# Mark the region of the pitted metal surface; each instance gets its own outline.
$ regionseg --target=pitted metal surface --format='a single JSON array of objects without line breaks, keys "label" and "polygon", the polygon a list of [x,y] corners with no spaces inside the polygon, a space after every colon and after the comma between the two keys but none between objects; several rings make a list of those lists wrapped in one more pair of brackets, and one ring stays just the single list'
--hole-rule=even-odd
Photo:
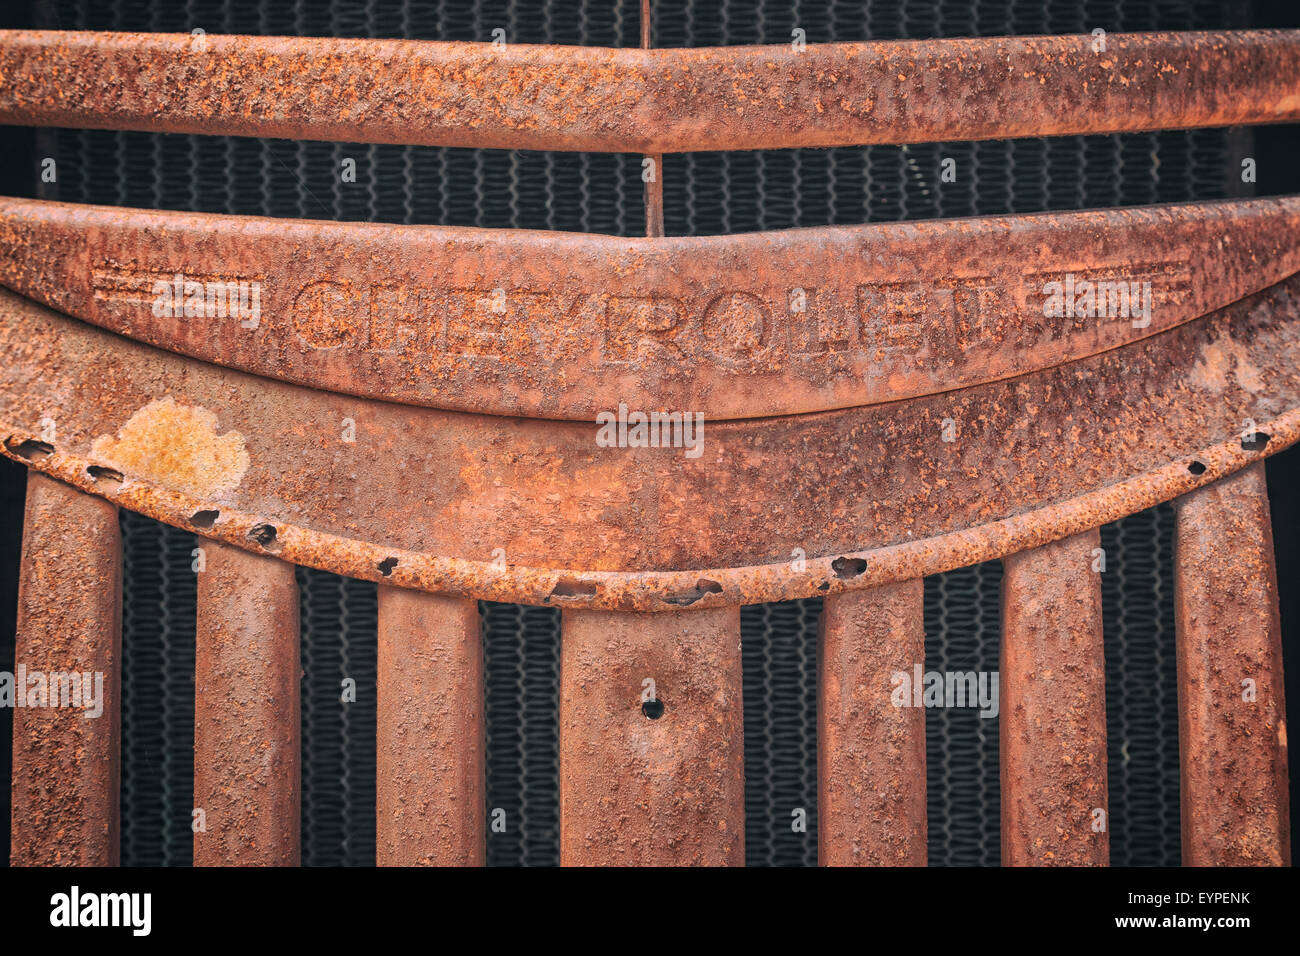
[{"label": "pitted metal surface", "polygon": [[1278,585],[1264,468],[1257,464],[1178,500],[1176,597],[1178,626],[1179,738],[1182,759],[1181,792],[1184,866],[1283,866],[1291,864],[1287,727]]},{"label": "pitted metal surface", "polygon": [[[1294,442],[1300,425],[1299,280],[1290,279],[1222,311],[1133,345],[1020,378],[900,403],[805,416],[707,424],[701,457],[688,458],[683,448],[623,448],[598,446],[595,425],[470,416],[331,395],[184,360],[76,323],[11,294],[0,295],[0,412],[7,454],[142,513],[287,560],[401,586],[490,599],[641,610],[668,610],[813,596],[965,566],[1082,531],[1184,493]],[[250,464],[234,489],[195,496],[171,476],[207,475],[234,435],[244,444]],[[56,447],[41,447],[39,425],[51,408],[62,410]],[[1244,448],[1237,435],[1248,418],[1271,437],[1266,444]],[[102,453],[127,445],[134,469]],[[782,467],[782,456],[797,448],[799,467]],[[193,449],[189,459],[168,457],[175,448]]]},{"label": "pitted metal surface", "polygon": [[1109,845],[1105,686],[1099,534],[1095,529],[1006,557],[1004,561],[1000,679],[1002,713],[1000,717],[1002,796],[1001,830],[1003,866],[1104,866],[1109,864]]},{"label": "pitted metal surface", "polygon": [[119,859],[119,820],[121,688],[121,546],[117,510],[112,504],[39,474],[28,476],[15,651],[15,675],[7,675],[6,695],[22,694],[13,705],[12,866],[116,866]]},{"label": "pitted metal surface", "polygon": [[925,708],[915,705],[910,693],[915,684],[902,685],[894,677],[900,673],[911,676],[916,665],[925,670],[924,581],[915,579],[832,597],[825,602],[820,624],[818,664],[818,839],[821,866],[925,866],[927,861],[926,757]]},{"label": "pitted metal surface", "polygon": [[195,811],[193,858],[195,866],[295,866],[300,863],[301,801],[299,596],[292,565],[217,543],[202,548],[205,566],[198,576],[195,682],[194,783]]},{"label": "pitted metal surface", "polygon": [[173,352],[321,389],[453,410],[590,421],[601,411],[663,409],[704,414],[709,420],[787,415],[906,399],[1033,372],[1142,339],[1232,303],[1300,270],[1300,196],[1275,199],[799,230],[715,237],[636,239],[540,232],[283,220],[0,199],[0,284],[68,314]]},{"label": "pitted metal surface", "polygon": [[564,612],[559,715],[561,829],[561,865],[742,865],[744,861],[744,792],[741,646],[739,608],[729,607],[667,615],[622,614],[574,609]]},{"label": "pitted metal surface", "polygon": [[1300,30],[1111,34],[1100,45],[1092,35],[957,39],[893,42],[648,50],[504,44],[66,31],[0,31],[0,123],[427,145],[646,153],[950,141],[1276,122],[1300,118]]}]

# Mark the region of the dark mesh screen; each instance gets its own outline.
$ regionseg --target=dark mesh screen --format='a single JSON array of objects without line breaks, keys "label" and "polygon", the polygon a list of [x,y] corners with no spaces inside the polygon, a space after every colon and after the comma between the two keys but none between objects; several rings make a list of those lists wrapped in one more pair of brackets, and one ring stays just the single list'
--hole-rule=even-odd
[{"label": "dark mesh screen", "polygon": [[1173,594],[1174,512],[1172,504],[1164,504],[1101,529],[1101,543],[1107,562],[1102,578],[1103,628],[1105,644],[1111,848],[1112,865],[1180,864],[1179,769],[1174,599]]},{"label": "dark mesh screen", "polygon": [[[744,740],[746,823],[746,857],[748,865],[817,865],[816,727],[817,635],[822,599],[811,600],[744,607],[741,614],[744,715]],[[797,808],[806,811],[807,832],[794,831],[792,814]]]},{"label": "dark mesh screen", "polygon": [[120,511],[124,558],[122,716],[122,781],[121,862],[125,865],[187,865],[192,861],[193,751],[196,576],[192,569],[197,536],[126,511]]},{"label": "dark mesh screen", "polygon": [[[298,217],[576,230],[635,236],[643,231],[639,157],[306,143],[87,131],[8,131],[0,158],[14,182],[3,191],[80,202]],[[1215,198],[1241,191],[1233,172],[1258,134],[1260,154],[1279,161],[1261,165],[1260,192],[1295,191],[1294,172],[1275,176],[1288,154],[1277,149],[1276,133],[1211,130],[1049,140],[673,156],[664,165],[668,234],[707,234],[782,227],[1064,209]],[[1165,506],[1103,529],[1113,862],[1169,865],[1178,861],[1177,737],[1173,662],[1171,510]],[[194,599],[191,535],[125,514],[123,856],[125,864],[176,864],[190,861]],[[795,26],[811,41],[1244,26],[1235,0],[1112,2],[976,0],[722,0],[655,0],[654,43],[665,47],[788,41]],[[375,586],[301,570],[303,637],[303,860],[313,865],[374,862]],[[636,45],[639,3],[524,0],[337,3],[198,0],[166,8],[139,0],[110,4],[64,1],[41,6],[22,24],[72,28],[486,39],[500,26],[512,42]],[[816,624],[819,600],[743,609],[747,854],[750,864],[805,865],[816,863]],[[553,610],[483,604],[487,667],[488,807],[506,810],[507,832],[489,835],[490,864],[555,864],[558,833],[556,727],[559,616]],[[963,709],[927,713],[930,856],[935,865],[998,862],[998,723]],[[925,590],[927,668],[940,670],[996,669],[1000,565],[988,564],[931,578]],[[6,576],[0,583],[0,670],[12,654],[12,584],[21,511],[22,469],[0,462]],[[28,180],[32,153],[59,157],[58,190]],[[358,183],[342,185],[337,174],[344,156],[357,159]],[[957,183],[936,181],[941,158],[957,159]],[[357,703],[341,703],[341,681],[357,680]],[[792,831],[792,810],[807,810],[808,833]],[[1269,26],[1294,16],[1273,5]],[[0,735],[9,740],[9,714],[0,711]]]},{"label": "dark mesh screen", "polygon": [[[928,852],[930,865],[997,865],[1000,859],[999,721],[980,717],[976,709],[940,708],[926,711]],[[990,562],[927,578],[925,588],[926,671],[997,671],[999,664],[999,595],[1002,571],[1000,562]]]},{"label": "dark mesh screen", "polygon": [[488,865],[555,865],[558,861],[558,702],[560,615],[558,609],[480,602],[486,664],[487,802],[489,813],[498,809],[505,811],[505,832],[488,834]]},{"label": "dark mesh screen", "polygon": [[[301,622],[301,720],[304,755],[302,766],[302,861],[304,865],[373,865],[375,861],[375,765],[376,759],[377,585],[307,568],[297,568]],[[345,679],[355,680],[355,701],[343,703]]]}]

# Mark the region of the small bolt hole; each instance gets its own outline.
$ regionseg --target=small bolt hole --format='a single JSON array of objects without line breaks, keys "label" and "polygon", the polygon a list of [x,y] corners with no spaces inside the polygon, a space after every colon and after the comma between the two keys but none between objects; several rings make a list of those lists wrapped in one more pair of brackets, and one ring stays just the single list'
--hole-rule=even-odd
[{"label": "small bolt hole", "polygon": [[643,702],[641,708],[643,715],[651,720],[658,720],[663,714],[665,709],[663,702],[657,699],[652,699]]},{"label": "small bolt hole", "polygon": [[16,455],[26,460],[39,461],[52,454],[54,450],[53,444],[33,439],[21,440],[10,440],[6,446]]},{"label": "small bolt hole", "polygon": [[125,478],[120,471],[107,467],[95,465],[87,466],[87,473],[98,483],[120,484]]},{"label": "small bolt hole", "polygon": [[842,580],[850,580],[859,576],[867,570],[867,561],[859,558],[839,557],[832,562],[832,570],[836,577]]},{"label": "small bolt hole", "polygon": [[1199,461],[1193,461],[1188,466],[1189,473],[1195,476],[1199,476],[1207,471],[1206,465]]},{"label": "small bolt hole", "polygon": [[247,535],[265,549],[275,551],[278,547],[276,526],[268,523],[263,523],[254,526]]}]

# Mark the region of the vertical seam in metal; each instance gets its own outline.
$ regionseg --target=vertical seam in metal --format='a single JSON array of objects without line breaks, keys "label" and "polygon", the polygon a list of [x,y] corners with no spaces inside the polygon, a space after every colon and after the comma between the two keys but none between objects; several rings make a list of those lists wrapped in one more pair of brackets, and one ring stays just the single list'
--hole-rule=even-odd
[{"label": "vertical seam in metal", "polygon": [[[665,236],[663,200],[663,154],[645,154],[644,159],[649,161],[652,178],[644,184],[645,236],[652,238]],[[641,46],[644,50],[652,47],[652,17],[651,0],[641,0],[641,16],[640,20]]]}]

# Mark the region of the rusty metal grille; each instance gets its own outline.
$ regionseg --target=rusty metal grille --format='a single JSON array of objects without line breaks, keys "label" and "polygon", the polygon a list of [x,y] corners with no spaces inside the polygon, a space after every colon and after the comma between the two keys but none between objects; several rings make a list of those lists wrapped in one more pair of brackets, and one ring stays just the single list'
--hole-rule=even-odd
[{"label": "rusty metal grille", "polygon": [[[596,231],[625,236],[643,231],[637,156],[222,140],[227,156],[215,164],[195,137],[127,132],[59,131],[59,154],[88,173],[67,178],[56,196],[63,201],[311,218]],[[1224,129],[944,145],[973,174],[961,190],[938,191],[922,170],[936,169],[939,145],[672,155],[665,161],[665,219],[670,234],[703,235],[832,223],[868,222],[1186,201],[1224,197],[1230,181],[1223,173],[1230,135]],[[1122,572],[1104,580],[1114,863],[1176,864],[1178,852],[1176,721],[1172,696],[1172,512],[1166,505],[1102,529],[1102,542]],[[188,534],[123,513],[126,591],[122,862],[182,862],[189,856],[184,828],[160,833],[150,822],[170,803],[187,807],[191,768],[177,735],[192,731],[192,695],[183,694],[185,620],[192,656],[193,578],[188,574]],[[340,674],[373,681],[374,585],[301,568],[303,683],[303,863],[358,864],[374,861],[374,712],[352,709],[345,724],[331,700]],[[816,600],[745,607],[746,860],[757,865],[816,862]],[[1115,30],[1246,26],[1237,4],[658,4],[655,45],[783,42],[793,21],[830,39],[1078,32],[1103,15]],[[554,713],[558,669],[558,612],[484,602],[489,806],[517,805],[522,824],[505,838],[488,838],[488,863],[548,864],[557,861]],[[366,11],[326,14],[327,4],[304,3],[286,12],[195,2],[182,15],[122,5],[114,13],[58,3],[59,28],[167,30],[210,21],[212,32],[480,38],[493,23],[526,41],[635,46],[637,13],[630,3],[593,11],[587,4],[368,4]],[[997,729],[961,726],[968,714],[933,713],[927,726],[931,864],[997,863]],[[996,561],[926,580],[926,666],[997,666],[999,564]],[[317,172],[361,151],[380,173],[367,192],[345,191]],[[161,681],[191,703],[184,711],[154,713],[132,705],[132,681]],[[1154,698],[1114,691],[1127,673],[1146,666],[1161,676]],[[808,806],[812,814],[808,837],[793,838],[786,825],[790,806]]]},{"label": "rusty metal grille", "polygon": [[[59,155],[90,174],[69,178],[55,198],[77,202],[289,217],[550,229],[636,235],[644,230],[637,157],[227,139],[219,162],[201,137],[110,131],[60,130]],[[671,235],[707,235],[781,228],[1215,199],[1225,194],[1223,129],[1041,140],[672,155],[665,159],[665,225]],[[816,864],[816,599],[787,605],[744,608],[747,860],[752,866]],[[303,569],[303,863],[357,865],[373,861],[373,711],[345,728],[333,691],[341,674],[374,674],[363,638],[374,614],[373,586]],[[488,703],[488,805],[506,807],[521,827],[489,839],[489,865],[552,865],[559,861],[555,713],[558,690],[558,612],[488,604],[484,616]],[[691,46],[778,42],[788,36],[791,16],[812,33],[840,39],[1067,32],[1114,10],[1103,4],[1009,9],[1007,3],[977,2],[939,14],[939,4],[785,4],[665,4],[655,45]],[[367,15],[332,20],[314,3],[292,18],[272,10],[250,22],[228,4],[210,1],[186,11],[86,11],[84,5],[60,4],[61,25],[70,29],[182,29],[190,20],[260,33],[468,38],[484,23],[508,23],[528,42],[636,45],[636,5],[613,5],[610,23],[593,22],[593,8],[579,4],[421,4],[422,23],[372,4]],[[927,725],[930,856],[935,865],[997,865],[998,735],[969,712],[936,711]],[[1112,760],[1112,799],[1125,808],[1113,851],[1116,863],[1174,865],[1178,853],[1176,717],[1139,696],[1112,696],[1110,743],[1156,759]],[[163,799],[184,810],[192,784],[185,740],[192,742],[192,694],[161,746],[181,755],[156,776],[151,760],[131,760],[133,661],[127,659],[124,775],[123,859],[144,864],[189,861],[189,832],[168,826],[170,851],[162,852],[154,835]],[[997,666],[999,566],[996,562],[931,578],[926,591],[927,666],[942,670]],[[1157,11],[1157,4],[1126,4],[1118,23],[1126,30],[1232,26],[1226,2]],[[155,680],[181,681],[193,662],[193,583],[187,549],[174,547],[185,559],[166,581],[179,590],[180,649]],[[1115,533],[1118,562],[1172,591],[1170,558],[1150,535]],[[1125,616],[1120,656],[1108,659],[1114,673],[1143,658],[1159,658],[1172,688],[1172,630],[1129,627]],[[369,191],[343,189],[332,172],[344,155],[363,156],[380,171]],[[193,537],[158,524],[154,537],[126,537],[127,560],[148,561],[160,544]],[[973,172],[961,188],[939,190],[932,177],[941,150]],[[1136,516],[1120,525],[1158,526],[1168,545],[1172,516]],[[787,821],[791,807],[808,808],[809,834],[792,834]],[[1126,604],[1109,578],[1107,596],[1119,606],[1144,607],[1138,579]]]}]

